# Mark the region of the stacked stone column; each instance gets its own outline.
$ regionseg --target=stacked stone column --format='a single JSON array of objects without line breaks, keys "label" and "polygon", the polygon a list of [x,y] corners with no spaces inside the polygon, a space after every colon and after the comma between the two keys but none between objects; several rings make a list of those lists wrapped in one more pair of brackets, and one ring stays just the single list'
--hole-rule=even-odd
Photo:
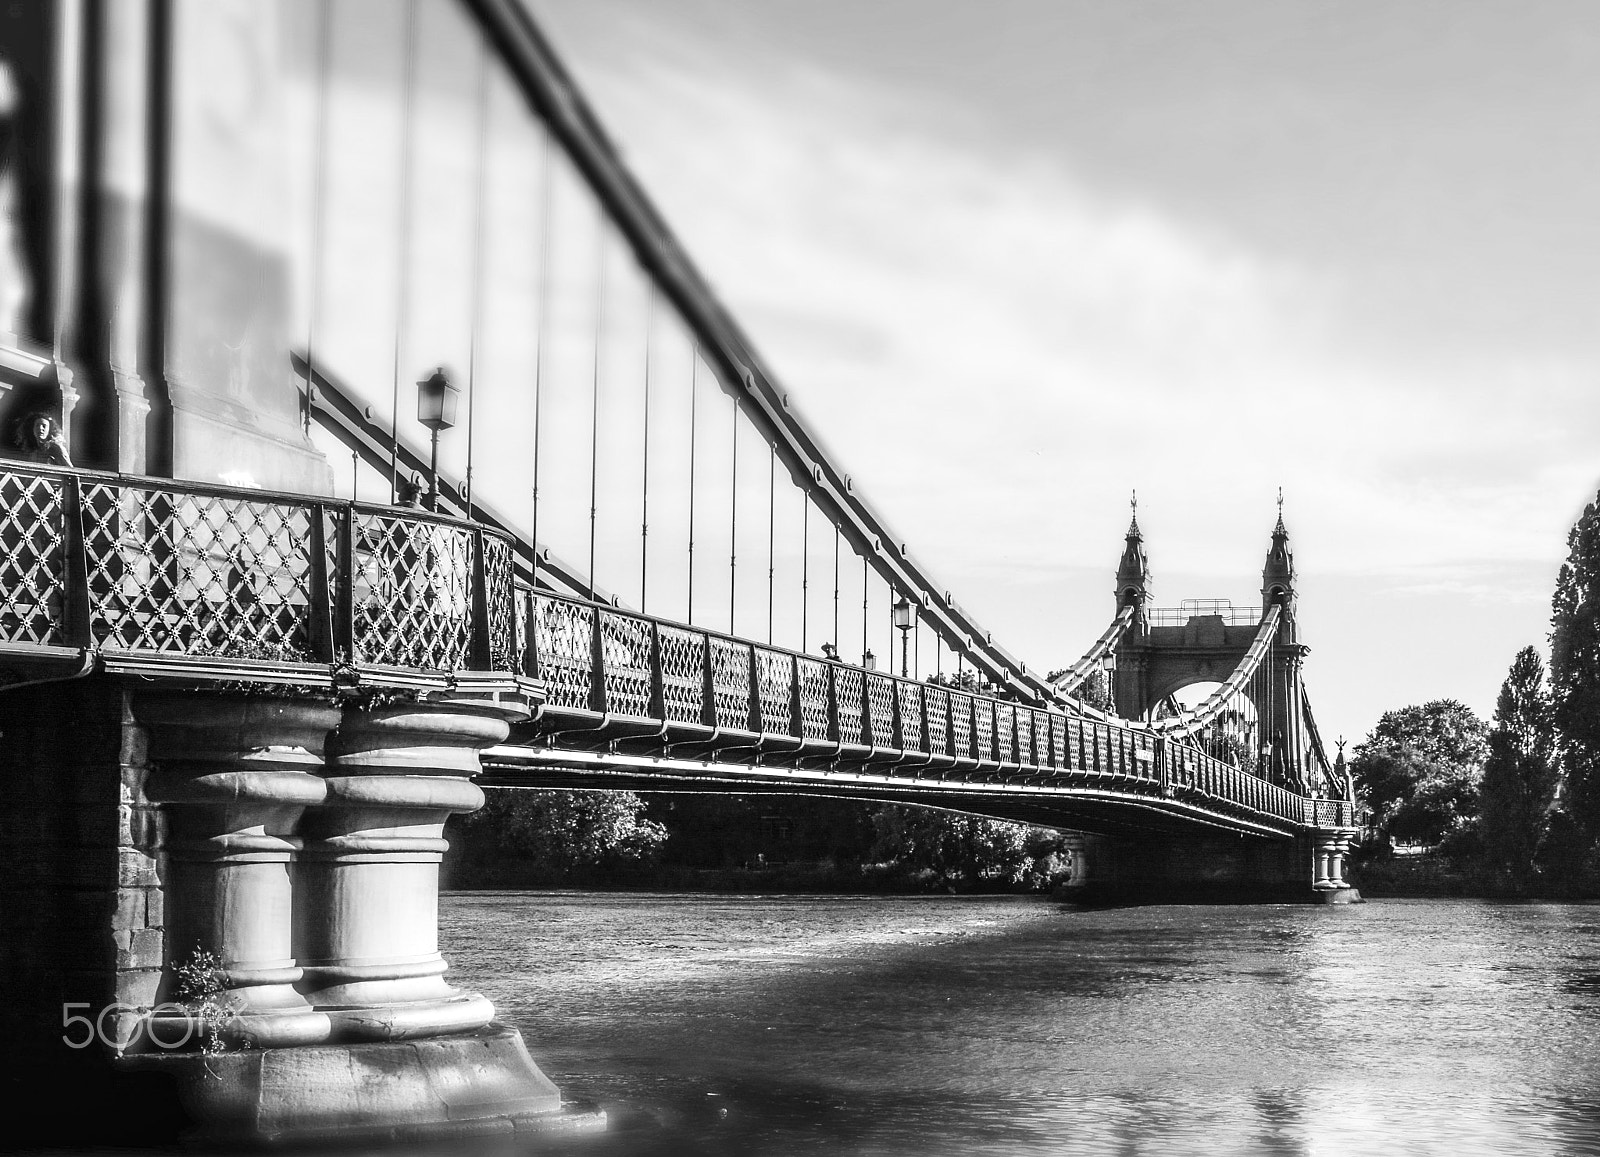
[{"label": "stacked stone column", "polygon": [[[481,807],[485,796],[470,779],[480,770],[478,751],[505,738],[512,713],[476,706],[409,703],[375,709],[344,708],[312,699],[186,694],[141,697],[136,714],[151,733],[149,795],[169,816],[166,873],[168,999],[184,997],[177,974],[215,955],[213,1022],[221,1012],[226,1039],[260,1048],[428,1037],[479,1029],[494,1017],[489,1000],[448,986],[437,934],[438,883],[448,817]],[[212,1027],[196,1014],[153,1025],[154,1041],[204,1040]]]},{"label": "stacked stone column", "polygon": [[507,718],[479,708],[409,704],[372,710],[347,710],[327,748],[326,801],[306,815],[296,932],[306,978],[303,988],[314,1006],[332,1017],[338,1040],[387,1040],[430,1036],[479,1028],[493,1019],[493,1007],[484,997],[455,990],[442,979],[447,967],[437,944],[438,875],[444,851],[443,827],[450,815],[478,809],[485,797],[471,779],[480,769],[478,751],[507,737]]},{"label": "stacked stone column", "polygon": [[1320,890],[1343,890],[1351,887],[1344,875],[1345,861],[1352,845],[1352,836],[1348,833],[1323,831],[1317,833],[1313,850],[1313,887]]},{"label": "stacked stone column", "polygon": [[[326,1041],[331,1025],[327,1015],[314,1009],[296,987],[303,977],[292,945],[292,911],[296,901],[294,867],[303,843],[295,833],[305,809],[325,800],[328,785],[321,776],[323,740],[340,715],[334,706],[309,700],[187,694],[142,698],[135,710],[151,734],[150,755],[156,767],[145,785],[148,798],[166,806],[168,829],[165,873],[167,929],[166,959],[170,971],[197,967],[208,952],[218,959],[218,1000],[228,1036],[256,1047],[283,1047]],[[192,1017],[188,1025],[152,1025],[154,1041],[205,1040],[212,1026]],[[173,990],[167,996],[199,995]]]}]

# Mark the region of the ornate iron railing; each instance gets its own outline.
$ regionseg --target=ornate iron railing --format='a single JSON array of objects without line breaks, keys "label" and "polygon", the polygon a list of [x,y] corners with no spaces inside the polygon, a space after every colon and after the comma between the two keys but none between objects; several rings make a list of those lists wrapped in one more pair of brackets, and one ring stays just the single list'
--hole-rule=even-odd
[{"label": "ornate iron railing", "polygon": [[509,538],[483,527],[418,511],[192,483],[75,470],[10,466],[0,471],[0,643],[315,663],[341,663],[425,671],[510,670],[521,649]]},{"label": "ornate iron railing", "polygon": [[1339,818],[1337,801],[1313,801],[1147,728],[1009,702],[850,666],[524,586],[517,591],[523,606],[513,617],[534,624],[524,668],[545,682],[548,697],[538,724],[546,742],[586,746],[641,743],[658,752],[759,752],[763,760],[812,761],[877,773],[1005,783],[1089,788],[1176,801],[1280,829],[1324,825]]},{"label": "ornate iron railing", "polygon": [[1191,599],[1182,601],[1179,607],[1148,608],[1144,613],[1150,626],[1184,626],[1194,617],[1221,617],[1225,626],[1253,626],[1260,622],[1264,609],[1259,606],[1234,606],[1229,599]]}]

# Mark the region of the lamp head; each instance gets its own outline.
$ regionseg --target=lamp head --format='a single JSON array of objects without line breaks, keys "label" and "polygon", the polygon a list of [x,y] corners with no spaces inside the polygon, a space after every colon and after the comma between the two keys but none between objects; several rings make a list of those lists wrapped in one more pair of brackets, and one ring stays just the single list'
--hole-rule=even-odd
[{"label": "lamp head", "polygon": [[418,383],[418,398],[417,421],[431,430],[438,431],[450,429],[456,424],[459,390],[447,377],[441,366],[431,375]]}]

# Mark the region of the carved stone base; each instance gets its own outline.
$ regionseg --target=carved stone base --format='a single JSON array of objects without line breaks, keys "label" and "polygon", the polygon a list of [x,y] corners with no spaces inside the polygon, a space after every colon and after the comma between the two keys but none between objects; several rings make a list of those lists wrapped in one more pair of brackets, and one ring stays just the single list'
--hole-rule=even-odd
[{"label": "carved stone base", "polygon": [[495,1022],[471,1034],[419,1040],[241,1050],[208,1057],[190,1053],[148,1054],[124,1060],[126,1066],[166,1076],[191,1125],[187,1139],[194,1142],[261,1145],[380,1141],[603,1129],[606,1115],[597,1108],[563,1104],[555,1085],[534,1065],[517,1030]]}]

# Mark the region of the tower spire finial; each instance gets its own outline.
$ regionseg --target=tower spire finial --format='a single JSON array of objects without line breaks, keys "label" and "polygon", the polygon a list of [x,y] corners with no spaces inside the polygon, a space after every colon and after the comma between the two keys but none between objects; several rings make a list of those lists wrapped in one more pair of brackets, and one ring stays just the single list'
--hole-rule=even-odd
[{"label": "tower spire finial", "polygon": [[1117,574],[1117,594],[1119,607],[1127,605],[1140,606],[1144,600],[1149,579],[1148,565],[1144,551],[1142,535],[1137,522],[1137,493],[1135,489],[1130,495],[1131,521],[1125,537],[1125,546]]}]

